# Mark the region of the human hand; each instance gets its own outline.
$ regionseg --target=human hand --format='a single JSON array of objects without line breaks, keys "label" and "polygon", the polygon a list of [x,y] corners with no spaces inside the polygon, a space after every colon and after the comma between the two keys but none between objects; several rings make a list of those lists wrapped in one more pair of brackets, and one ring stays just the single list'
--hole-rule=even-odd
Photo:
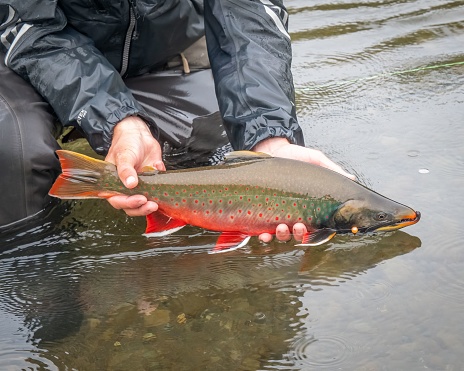
[{"label": "human hand", "polygon": [[[324,167],[337,172],[349,178],[354,180],[356,177],[350,174],[345,171],[338,165],[325,156],[321,151],[296,145],[289,143],[287,139],[283,138],[269,138],[257,144],[253,149],[253,151],[266,153],[274,157],[280,157],[298,160],[307,162]],[[286,224],[280,224],[276,229],[276,238],[280,241],[286,241],[290,240],[291,236],[289,228]],[[305,225],[301,223],[296,223],[293,227],[293,236],[296,241],[301,241],[307,230]],[[259,239],[264,242],[270,242],[273,236],[268,233],[259,234]]]},{"label": "human hand", "polygon": [[[131,189],[137,186],[138,182],[137,171],[141,171],[144,166],[151,166],[159,170],[164,171],[165,167],[162,161],[162,153],[161,148],[158,142],[152,135],[147,125],[141,118],[134,116],[128,116],[117,124],[114,129],[112,143],[105,160],[115,164],[119,177],[126,187]],[[130,216],[145,216],[157,210],[158,206],[155,202],[147,200],[146,196],[140,195],[134,195],[130,196],[118,195],[108,199],[108,201],[115,209],[122,209]]]}]

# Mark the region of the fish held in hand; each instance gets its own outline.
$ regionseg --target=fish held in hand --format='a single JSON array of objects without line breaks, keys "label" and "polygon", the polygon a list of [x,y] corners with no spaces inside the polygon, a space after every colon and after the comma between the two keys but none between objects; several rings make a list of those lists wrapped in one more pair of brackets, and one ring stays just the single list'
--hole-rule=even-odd
[{"label": "fish held in hand", "polygon": [[139,174],[139,185],[132,189],[127,189],[120,180],[113,164],[70,151],[57,150],[63,171],[48,193],[52,196],[64,199],[107,198],[121,194],[127,195],[142,194],[159,205],[158,211],[147,216],[146,236],[162,236],[176,231],[188,224],[210,230],[221,232],[213,252],[229,251],[245,245],[250,237],[265,233],[275,234],[276,226],[283,223],[291,227],[297,223],[303,223],[308,230],[299,246],[315,246],[327,242],[338,233],[363,233],[375,231],[392,231],[417,223],[421,217],[419,212],[385,197],[350,179],[328,169],[301,161],[272,157],[265,154],[246,151],[230,152],[223,165],[160,172],[151,168]]}]

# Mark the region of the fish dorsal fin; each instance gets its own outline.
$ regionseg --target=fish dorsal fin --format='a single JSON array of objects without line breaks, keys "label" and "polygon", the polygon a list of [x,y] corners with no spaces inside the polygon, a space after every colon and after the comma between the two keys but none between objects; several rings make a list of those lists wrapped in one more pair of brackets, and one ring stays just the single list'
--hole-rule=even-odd
[{"label": "fish dorsal fin", "polygon": [[151,166],[144,166],[138,174],[139,175],[147,176],[148,175],[155,175],[159,173],[159,170],[158,170]]},{"label": "fish dorsal fin", "polygon": [[230,152],[225,155],[225,162],[226,164],[242,162],[247,161],[267,158],[271,158],[272,156],[268,154],[261,152],[256,152],[244,150],[240,150],[242,151],[236,151]]}]

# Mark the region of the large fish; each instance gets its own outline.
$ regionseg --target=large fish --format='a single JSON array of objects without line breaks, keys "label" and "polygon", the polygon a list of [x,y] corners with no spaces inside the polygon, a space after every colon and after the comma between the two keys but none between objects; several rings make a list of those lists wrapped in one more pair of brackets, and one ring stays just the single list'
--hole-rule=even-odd
[{"label": "large fish", "polygon": [[243,151],[231,152],[223,165],[159,172],[153,169],[140,173],[138,187],[128,190],[120,180],[113,164],[70,151],[60,150],[56,152],[61,160],[62,172],[48,194],[64,199],[105,198],[120,194],[142,194],[159,205],[159,210],[148,216],[146,234],[156,236],[172,233],[187,224],[221,232],[214,251],[225,251],[244,246],[251,237],[265,232],[273,234],[279,224],[284,223],[290,227],[299,222],[305,224],[308,230],[299,246],[316,246],[329,240],[339,233],[351,233],[377,231],[392,231],[418,222],[421,216],[419,212],[385,197],[346,177],[325,168],[300,161],[272,157],[266,154]]}]

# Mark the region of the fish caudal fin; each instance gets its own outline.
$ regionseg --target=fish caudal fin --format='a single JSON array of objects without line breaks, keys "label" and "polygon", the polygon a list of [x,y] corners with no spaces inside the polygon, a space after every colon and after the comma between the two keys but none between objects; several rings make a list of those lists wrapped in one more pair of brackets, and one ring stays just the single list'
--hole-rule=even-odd
[{"label": "fish caudal fin", "polygon": [[147,221],[147,225],[146,230],[144,236],[149,237],[159,237],[171,234],[179,230],[187,224],[180,220],[169,217],[165,215],[160,212],[155,212],[150,214],[146,216]]},{"label": "fish caudal fin", "polygon": [[53,185],[49,192],[51,196],[63,199],[105,198],[120,194],[116,191],[105,190],[101,185],[101,181],[104,176],[116,171],[115,166],[109,163],[74,152],[65,150],[56,150],[62,167],[62,172]]},{"label": "fish caudal fin", "polygon": [[311,233],[307,232],[303,237],[303,239],[301,243],[296,245],[297,246],[317,246],[322,244],[328,241],[333,238],[336,234],[336,231],[332,229],[326,228],[324,228]]},{"label": "fish caudal fin", "polygon": [[244,246],[249,242],[250,236],[239,232],[222,232],[219,237],[216,243],[215,248],[209,253],[219,253],[232,251],[240,248]]}]

